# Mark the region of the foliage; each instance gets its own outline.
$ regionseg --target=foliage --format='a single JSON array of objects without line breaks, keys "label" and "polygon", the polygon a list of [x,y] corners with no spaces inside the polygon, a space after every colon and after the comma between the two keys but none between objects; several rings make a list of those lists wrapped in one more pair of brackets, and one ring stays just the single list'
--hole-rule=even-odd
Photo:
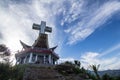
[{"label": "foliage", "polygon": [[102,76],[102,80],[109,80],[110,76],[109,78],[109,75],[106,74]]},{"label": "foliage", "polygon": [[1,62],[9,63],[9,60],[11,53],[8,47],[5,46],[7,45],[1,44],[0,45],[0,56],[1,60],[0,58]]},{"label": "foliage", "polygon": [[22,80],[24,71],[25,71],[25,67],[27,66],[23,65],[19,65],[11,66],[10,63],[0,63],[0,80],[10,80],[8,79],[15,80]]},{"label": "foliage", "polygon": [[55,69],[60,73],[65,76],[71,75],[75,74],[73,75],[77,75],[81,77],[86,79],[87,77],[88,79],[87,72],[83,67],[81,68],[80,64],[81,66],[80,61],[74,60],[76,61],[72,62],[67,61],[56,66]]},{"label": "foliage", "polygon": [[80,61],[76,60],[74,60],[74,64],[78,67],[80,68],[81,64]]},{"label": "foliage", "polygon": [[7,46],[6,48],[6,45],[2,44],[0,44],[0,45],[0,52],[3,52],[3,55],[8,56],[12,53],[10,51]]},{"label": "foliage", "polygon": [[90,65],[91,69],[93,70],[95,74],[97,79],[100,80],[101,80],[101,79],[98,73],[98,68],[99,70],[100,65]]},{"label": "foliage", "polygon": [[24,72],[25,72],[26,65],[14,65],[16,66],[12,67],[12,79],[15,80],[22,80]]},{"label": "foliage", "polygon": [[68,62],[68,61],[64,63],[62,63],[60,64],[55,67],[55,69],[59,72],[64,75],[72,74],[74,69],[74,64],[72,62]]},{"label": "foliage", "polygon": [[7,63],[3,64],[5,63],[0,63],[0,80],[5,79],[3,80],[8,80],[10,78],[11,70],[11,66]]},{"label": "foliage", "polygon": [[[69,61],[62,63],[58,65],[56,65],[55,69],[59,72],[65,76],[72,75],[70,74],[78,75],[83,78],[87,79],[98,80],[120,80],[120,79],[119,75],[118,77],[112,77],[106,74],[101,77],[98,75],[98,71],[99,67],[98,65],[92,65],[91,67],[94,72],[96,75],[93,74],[89,71],[88,71],[79,65],[77,65],[75,61],[74,63],[72,62],[67,62]],[[0,63],[0,80],[21,80],[23,79],[23,75],[27,66],[28,65],[17,65],[13,66],[9,65],[12,63]]]}]

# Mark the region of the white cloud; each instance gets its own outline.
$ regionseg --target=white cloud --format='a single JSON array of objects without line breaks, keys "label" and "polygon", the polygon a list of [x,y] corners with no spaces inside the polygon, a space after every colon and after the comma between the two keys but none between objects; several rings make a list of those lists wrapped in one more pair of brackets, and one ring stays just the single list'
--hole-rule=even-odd
[{"label": "white cloud", "polygon": [[62,62],[68,61],[72,62],[76,59],[69,57],[67,58],[63,58],[59,59],[58,63],[59,62],[60,63],[64,63]]},{"label": "white cloud", "polygon": [[[64,31],[66,32],[70,35],[68,41],[69,41],[68,44],[73,44],[79,41],[81,41],[85,39],[90,35],[99,27],[108,21],[112,16],[113,15],[119,11],[120,11],[120,2],[118,1],[109,1],[105,3],[98,8],[94,9],[94,8],[90,10],[86,11],[87,12],[83,14],[87,14],[83,16],[85,17],[79,17],[78,15],[78,19],[81,18],[83,19],[80,21],[72,27],[71,27]],[[81,13],[82,15],[81,11],[79,14]],[[68,21],[69,23],[69,20]]]},{"label": "white cloud", "polygon": [[[70,25],[72,23],[76,22],[73,26],[69,27],[68,28],[65,32],[68,33],[68,44],[73,44],[77,42],[85,39],[94,32],[96,28],[100,27],[100,25],[104,24],[112,15],[120,10],[120,2],[116,1],[108,1],[98,8],[89,7],[92,9],[90,10],[87,9],[86,3],[88,2],[81,0],[75,0],[67,1],[63,0],[59,1],[49,0],[50,1],[39,0],[41,1],[35,0],[34,2],[34,0],[29,3],[30,4],[24,3],[20,3],[20,4],[10,1],[8,2],[10,3],[6,3],[3,1],[0,3],[3,5],[8,5],[6,6],[1,6],[0,10],[1,16],[0,20],[1,26],[1,33],[6,36],[4,33],[5,33],[11,31],[10,35],[8,36],[12,36],[14,34],[16,34],[16,35],[13,36],[16,37],[16,40],[13,40],[16,41],[18,41],[21,37],[21,35],[24,39],[23,40],[28,43],[31,43],[33,39],[29,36],[35,33],[33,36],[34,40],[37,34],[35,31],[33,31],[31,30],[32,24],[33,22],[40,23],[40,20],[45,20],[49,26],[53,27],[53,31],[54,30],[50,37],[50,43],[52,46],[56,44],[57,44],[56,37],[59,38],[55,35],[57,34],[58,35],[62,33],[55,28],[57,21],[62,25],[63,25],[66,23]],[[4,37],[4,41],[7,40],[13,41],[9,39],[11,37]],[[57,17],[57,16],[62,17],[61,19],[62,20],[57,20]],[[16,44],[18,44],[18,42],[15,42],[15,45],[11,48],[15,47]],[[13,29],[16,29],[16,32],[12,32]],[[13,44],[11,43],[8,41],[7,41],[9,45]],[[61,38],[60,43],[61,43],[62,39]],[[3,26],[4,28],[4,32],[3,31]],[[3,19],[5,20],[3,23]],[[75,21],[78,20],[78,22]],[[16,49],[18,49],[17,46]],[[64,4],[67,3],[66,5]],[[2,39],[1,42],[3,41]],[[15,33],[17,32],[17,34]],[[60,37],[62,38],[64,37]],[[62,13],[62,16],[61,15]],[[11,27],[8,27],[9,26]],[[27,37],[28,36],[30,37]]]},{"label": "white cloud", "polygon": [[120,49],[120,43],[118,43],[118,44],[105,51],[101,53],[100,57],[103,56],[104,56],[110,53]]},{"label": "white cloud", "polygon": [[98,55],[99,57],[99,53],[91,52],[86,52],[85,54],[80,57],[80,60],[82,64],[85,68],[89,68],[89,65],[96,64],[100,64],[98,63],[99,61],[97,58]]},{"label": "white cloud", "polygon": [[[92,52],[87,52],[81,55],[80,60],[82,64],[85,68],[89,68],[90,69],[89,65],[93,65],[93,64],[97,65],[100,64],[100,70],[115,69],[120,69],[120,68],[119,64],[120,66],[120,61],[119,63],[120,59],[119,56],[120,58],[120,53],[116,53],[116,51],[120,49],[120,44],[118,44],[100,53]],[[110,56],[112,57],[109,56],[113,54],[114,52],[114,56]],[[107,57],[108,55],[109,57]]]},{"label": "white cloud", "polygon": [[[4,5],[0,7],[0,29],[1,27],[0,32],[1,33],[3,37],[4,38],[0,40],[0,42],[5,44],[13,51],[15,51],[21,49],[21,44],[20,46],[19,40],[21,40],[27,43],[28,44],[32,45],[32,44],[38,35],[38,32],[33,30],[32,29],[32,24],[34,23],[38,23],[39,25],[41,20],[42,20],[46,21],[47,25],[53,28],[53,31],[49,38],[50,40],[50,46],[54,47],[56,43],[57,44],[56,40],[55,39],[56,35],[56,31],[55,22],[54,23],[55,16],[51,16],[49,15],[53,15],[49,8],[44,7],[45,4],[48,4],[48,6],[50,2],[39,1],[35,0],[37,1],[32,1],[31,4],[23,3],[19,4],[17,3],[13,3],[11,0],[11,3],[5,3],[3,0],[2,3]],[[7,4],[9,6],[3,6],[5,5]]]},{"label": "white cloud", "polygon": [[[28,35],[24,33],[24,30],[27,30],[25,29],[29,30],[29,27],[28,29],[25,27],[23,27],[24,25],[24,23],[19,19],[17,18],[19,17],[13,16],[14,14],[12,16],[11,12],[7,11],[1,10],[0,15],[1,13],[0,18],[1,16],[0,20],[0,24],[1,32],[3,35],[4,39],[2,40],[1,38],[1,43],[3,43],[8,44],[6,45],[12,49],[13,47],[15,49],[19,47],[16,45],[21,38],[26,39],[24,40],[29,41],[29,36],[25,36]],[[23,23],[23,25],[21,25],[22,23]]]},{"label": "white cloud", "polygon": [[[120,65],[119,67],[120,63],[120,62],[117,61],[120,61],[119,56],[120,58],[120,54],[119,53],[116,55],[112,57],[108,58],[107,58],[103,56],[102,57],[100,53],[92,52],[87,52],[83,54],[82,54],[79,60],[80,60],[81,64],[81,66],[83,66],[85,68],[90,70],[90,68],[91,70],[90,65],[99,65],[100,64],[99,70],[105,70],[112,69],[110,70],[116,69],[120,69]],[[70,57],[66,57],[68,58],[62,58],[57,62],[61,63],[67,61],[73,62],[75,62],[73,61],[77,59]]]},{"label": "white cloud", "polygon": [[[43,0],[32,0],[29,4],[27,3],[17,3],[10,1],[9,2],[11,3],[7,3],[3,1],[2,2],[0,1],[0,11],[0,35],[2,34],[3,39],[0,39],[0,43],[5,43],[11,49],[15,51],[21,48],[21,46],[19,42],[19,40],[21,40],[31,45],[37,37],[38,33],[37,31],[32,30],[32,24],[34,23],[38,23],[39,25],[41,20],[45,20],[47,22],[47,26],[49,26],[53,28],[53,32],[49,35],[50,45],[50,47],[52,47],[58,44],[59,49],[58,52],[58,54],[62,46],[63,40],[64,42],[63,36],[61,36],[61,32],[63,31],[56,30],[58,29],[54,26],[57,26],[57,22],[61,24],[63,26],[66,24],[68,24],[68,29],[65,30],[66,33],[68,33],[68,44],[73,44],[77,42],[85,39],[90,35],[99,27],[103,24],[109,19],[110,19],[113,14],[117,13],[120,9],[120,2],[116,1],[118,0],[113,1],[109,1],[105,3],[98,8],[94,7],[87,8],[85,0],[55,0],[47,0],[49,1]],[[117,48],[113,48],[107,51],[102,54],[97,53],[93,52],[87,52],[86,54],[82,55],[80,60],[83,62],[84,66],[86,66],[88,64],[95,64],[99,63],[105,67],[106,69],[110,64],[109,68],[119,68],[118,64],[114,62],[119,60],[115,55],[113,58],[107,59],[102,59],[102,60],[97,56],[106,55],[112,51],[117,49],[119,48],[119,44]],[[66,60],[70,61],[74,61],[74,59],[72,58],[64,58],[66,59],[61,59],[61,61],[66,61]],[[58,17],[62,18],[59,21]],[[69,25],[73,25],[74,26],[69,26]],[[67,4],[67,5],[64,4],[68,3]],[[115,63],[114,65],[112,64]]]},{"label": "white cloud", "polygon": [[69,8],[67,9],[63,9],[65,10],[63,16],[63,20],[62,18],[61,24],[64,25],[66,23],[70,23],[76,20],[80,17],[82,17],[82,14],[80,14],[84,12],[83,6],[85,2],[86,1],[80,0],[72,0],[70,1],[69,2]]},{"label": "white cloud", "polygon": [[[90,69],[89,65],[93,65],[93,64],[97,65],[100,64],[100,70],[116,69],[120,69],[120,65],[119,67],[120,63],[119,60],[120,62],[120,57],[119,59],[120,55],[120,54],[118,50],[120,49],[120,44],[119,43],[117,44],[112,47],[111,47],[108,49],[100,53],[94,52],[87,52],[82,54],[80,58],[80,60],[82,64],[82,66],[84,66],[86,68]],[[118,51],[118,53],[115,52]],[[112,55],[111,57],[109,56]]]}]

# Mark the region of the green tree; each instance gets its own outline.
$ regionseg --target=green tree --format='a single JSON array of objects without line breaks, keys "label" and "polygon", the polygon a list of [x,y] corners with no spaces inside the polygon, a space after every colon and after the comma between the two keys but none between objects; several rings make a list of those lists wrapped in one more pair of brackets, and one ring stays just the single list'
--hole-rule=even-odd
[{"label": "green tree", "polygon": [[26,67],[26,65],[16,65],[12,67],[12,74],[10,75],[12,75],[11,79],[14,80],[22,80],[23,79],[23,75],[25,71]]},{"label": "green tree", "polygon": [[11,53],[8,47],[5,46],[7,45],[1,44],[0,45],[0,54],[1,62],[2,62],[6,63],[4,62],[9,63],[10,53],[11,55]]},{"label": "green tree", "polygon": [[100,65],[90,65],[91,69],[93,70],[95,74],[97,79],[100,80],[101,80],[101,79],[98,73],[98,68],[99,70]]},{"label": "green tree", "polygon": [[104,74],[102,77],[102,80],[109,80],[110,76],[108,74]]},{"label": "green tree", "polygon": [[80,68],[81,64],[80,61],[76,60],[74,60],[74,64],[78,67]]},{"label": "green tree", "polygon": [[120,76],[119,76],[115,78],[117,79],[115,80],[120,80]]},{"label": "green tree", "polygon": [[8,80],[11,76],[11,67],[9,63],[0,63],[0,80]]}]

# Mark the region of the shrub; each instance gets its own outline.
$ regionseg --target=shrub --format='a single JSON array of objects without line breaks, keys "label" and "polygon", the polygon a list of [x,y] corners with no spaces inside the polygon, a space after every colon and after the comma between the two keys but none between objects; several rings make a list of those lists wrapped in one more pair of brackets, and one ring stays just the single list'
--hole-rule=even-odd
[{"label": "shrub", "polygon": [[0,80],[4,80],[2,79],[7,80],[11,77],[11,66],[7,63],[0,63]]}]

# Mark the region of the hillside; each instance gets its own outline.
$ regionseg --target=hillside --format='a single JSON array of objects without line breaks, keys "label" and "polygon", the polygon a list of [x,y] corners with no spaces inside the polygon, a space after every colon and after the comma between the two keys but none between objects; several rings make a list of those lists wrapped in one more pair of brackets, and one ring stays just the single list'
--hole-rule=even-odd
[{"label": "hillside", "polygon": [[64,73],[64,75],[58,72],[55,68],[55,66],[43,66],[45,67],[41,66],[35,65],[31,65],[27,67],[24,74],[23,79],[24,80],[87,80],[83,77],[80,77],[79,75],[72,73],[65,75]]},{"label": "hillside", "polygon": [[100,76],[104,76],[102,75],[107,74],[112,77],[120,76],[120,70],[107,70],[103,71],[100,71],[98,72]]},{"label": "hillside", "polygon": [[98,72],[102,74],[108,73],[106,72],[112,73],[110,77],[109,75],[104,75],[100,77],[102,78],[98,79],[95,72],[95,75],[90,73],[92,72],[87,70],[86,70],[82,67],[80,67],[77,65],[73,63],[67,62],[65,63],[64,63],[57,65],[52,66],[50,65],[45,65],[29,64],[11,66],[9,63],[0,63],[0,80],[116,80],[120,80],[120,76],[118,74],[118,77],[111,77],[114,75],[120,72],[118,71],[120,70],[116,70],[114,71],[115,70],[104,71]]}]

